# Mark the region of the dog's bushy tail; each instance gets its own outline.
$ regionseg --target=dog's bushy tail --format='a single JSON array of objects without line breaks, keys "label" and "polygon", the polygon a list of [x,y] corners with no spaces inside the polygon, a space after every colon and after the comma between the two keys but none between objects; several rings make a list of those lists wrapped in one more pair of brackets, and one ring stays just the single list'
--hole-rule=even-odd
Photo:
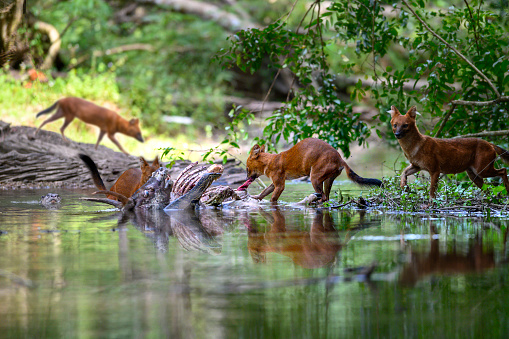
[{"label": "dog's bushy tail", "polygon": [[57,107],[58,103],[58,101],[56,101],[53,105],[46,109],[38,113],[37,112],[36,118],[42,115],[47,114],[51,112]]},{"label": "dog's bushy tail", "polygon": [[496,152],[504,162],[509,164],[509,151],[506,150],[496,145],[493,145],[495,149]]},{"label": "dog's bushy tail", "polygon": [[93,160],[88,156],[84,154],[79,154],[80,159],[83,161],[89,170],[91,174],[94,185],[100,190],[105,191],[107,190],[103,182],[97,167]]},{"label": "dog's bushy tail", "polygon": [[382,185],[382,181],[372,178],[365,178],[361,177],[358,175],[345,163],[344,165],[346,172],[347,175],[350,180],[362,186],[376,186],[380,187]]}]

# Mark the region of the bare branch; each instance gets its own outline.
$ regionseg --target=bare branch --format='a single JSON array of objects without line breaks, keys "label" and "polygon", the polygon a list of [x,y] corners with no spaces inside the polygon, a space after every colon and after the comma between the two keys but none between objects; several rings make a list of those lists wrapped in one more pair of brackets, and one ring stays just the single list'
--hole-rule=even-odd
[{"label": "bare branch", "polygon": [[46,57],[40,68],[42,70],[46,70],[51,68],[55,60],[60,49],[61,43],[60,35],[57,29],[52,25],[41,21],[37,21],[34,25],[35,29],[47,34],[50,40],[51,44]]},{"label": "bare branch", "polygon": [[476,133],[462,135],[454,137],[455,138],[473,137],[477,137],[496,136],[504,136],[509,135],[509,130],[502,130],[498,131],[487,131]]},{"label": "bare branch", "polygon": [[251,21],[247,21],[232,13],[226,12],[219,7],[212,4],[194,0],[143,0],[139,2],[150,3],[161,6],[167,6],[173,9],[173,10],[196,15],[202,18],[213,21],[229,31],[233,31],[242,30],[250,28],[259,28],[259,26]]},{"label": "bare branch", "polygon": [[443,118],[438,130],[437,131],[434,136],[434,137],[438,137],[442,131],[445,126],[446,123],[452,114],[457,104],[453,103],[450,109],[444,118]]},{"label": "bare branch", "polygon": [[461,53],[455,48],[446,41],[431,29],[423,20],[413,9],[406,0],[402,0],[402,1],[412,13],[419,22],[434,36],[452,50],[469,65],[485,80],[495,93],[497,97],[500,97],[501,95],[491,81],[487,78],[485,74],[483,73],[471,62]]},{"label": "bare branch", "polygon": [[457,105],[481,106],[488,106],[496,104],[502,102],[509,102],[509,96],[501,96],[498,98],[493,100],[487,101],[474,101],[456,100],[452,101],[452,104]]},{"label": "bare branch", "polygon": [[[496,99],[488,101],[471,101],[459,100],[455,100],[451,102],[452,106],[448,112],[443,118],[439,128],[434,136],[436,137],[440,134],[444,127],[446,123],[452,114],[457,105],[474,106],[487,106],[494,105],[501,102],[509,102],[509,96],[502,96]],[[504,135],[506,134],[501,134]]]},{"label": "bare branch", "polygon": [[[114,47],[105,51],[94,51],[92,54],[93,57],[100,57],[100,56],[116,54],[136,50],[144,50],[150,52],[154,50],[153,46],[149,44],[137,43],[126,45]],[[69,69],[72,69],[76,67],[90,58],[89,54],[81,56],[74,64],[69,66]]]},{"label": "bare branch", "polygon": [[[367,79],[363,76],[357,76],[353,75],[349,76],[337,75],[334,82],[337,88],[342,88],[350,86],[355,86],[358,81],[361,81],[363,87],[386,86],[388,80],[382,77],[378,77],[376,81],[369,78]],[[416,80],[406,81],[402,83],[403,91],[420,91],[424,89],[429,84],[427,80],[422,79]],[[460,91],[462,86],[458,83],[454,83],[449,85],[456,91]]]},{"label": "bare branch", "polygon": [[100,56],[107,55],[116,54],[128,51],[138,50],[153,51],[154,49],[152,45],[148,44],[139,43],[135,43],[133,44],[124,45],[120,46],[111,48],[103,52],[101,51],[96,51],[94,52],[94,56]]}]

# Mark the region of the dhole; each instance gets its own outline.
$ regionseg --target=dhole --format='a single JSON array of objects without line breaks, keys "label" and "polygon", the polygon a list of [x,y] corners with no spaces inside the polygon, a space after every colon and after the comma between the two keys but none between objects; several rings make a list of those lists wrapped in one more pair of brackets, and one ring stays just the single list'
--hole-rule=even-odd
[{"label": "dhole", "polygon": [[319,202],[328,201],[334,179],[341,174],[342,170],[346,169],[347,176],[354,182],[361,185],[374,186],[381,186],[381,181],[377,179],[369,179],[358,176],[346,163],[335,149],[330,145],[320,139],[312,138],[308,138],[299,142],[290,149],[279,154],[273,154],[265,153],[265,146],[256,145],[251,149],[246,165],[248,180],[252,180],[251,181],[264,174],[272,180],[272,184],[268,186],[265,190],[258,195],[252,198],[261,199],[273,192],[270,202],[276,202],[283,191],[285,187],[285,180],[295,179],[304,176],[309,176],[314,189],[316,193],[320,194],[321,198]]},{"label": "dhole", "polygon": [[[122,173],[110,189],[109,191],[118,193],[128,198],[132,196],[141,186],[145,184],[152,174],[154,172],[160,167],[158,158],[157,156],[150,166],[143,157],[140,157],[141,164],[140,168],[131,168]],[[101,178],[96,165],[91,158],[83,154],[78,155],[89,169],[94,183],[98,189],[103,191],[107,190]],[[118,200],[115,196],[111,195],[107,195],[107,199]]]},{"label": "dhole", "polygon": [[438,139],[421,134],[416,125],[416,106],[411,107],[405,115],[401,115],[395,106],[390,107],[392,129],[406,157],[411,164],[402,172],[400,185],[403,189],[407,183],[407,177],[422,170],[428,171],[431,179],[430,192],[430,197],[435,198],[436,188],[440,174],[454,174],[466,171],[469,177],[480,189],[483,185],[483,178],[501,176],[508,193],[509,191],[509,183],[506,168],[494,169],[494,162],[498,153],[505,162],[509,162],[509,153],[505,150],[482,139],[472,138]]},{"label": "dhole", "polygon": [[106,133],[109,138],[123,153],[128,154],[122,147],[113,135],[117,132],[130,136],[141,142],[143,142],[138,119],[134,118],[130,120],[125,119],[115,112],[80,98],[72,97],[67,97],[59,100],[48,108],[38,113],[36,117],[49,113],[56,109],[58,110],[40,125],[34,134],[34,137],[44,125],[48,123],[64,117],[65,119],[64,123],[60,129],[63,138],[65,141],[64,131],[75,117],[87,123],[98,126],[100,130],[99,136],[95,148],[95,150]]}]

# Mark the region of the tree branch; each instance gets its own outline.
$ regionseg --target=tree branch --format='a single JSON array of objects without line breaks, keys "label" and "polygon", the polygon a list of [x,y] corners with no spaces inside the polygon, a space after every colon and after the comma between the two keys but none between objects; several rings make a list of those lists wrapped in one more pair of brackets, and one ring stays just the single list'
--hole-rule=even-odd
[{"label": "tree branch", "polygon": [[454,137],[453,138],[475,137],[495,136],[504,136],[509,135],[509,130],[501,130],[499,131],[487,131],[476,133],[467,134]]},{"label": "tree branch", "polygon": [[[100,57],[100,56],[116,54],[136,50],[144,50],[150,52],[154,50],[153,46],[149,44],[137,43],[125,45],[114,47],[105,51],[94,51],[92,54],[93,57]],[[76,62],[68,67],[72,69],[76,67],[80,64],[87,60],[90,56],[89,54],[79,57]]]},{"label": "tree branch", "polygon": [[17,0],[8,6],[5,6],[0,14],[0,52],[10,51],[14,45],[16,32],[21,22],[22,22],[25,0]]},{"label": "tree branch", "polygon": [[36,21],[33,27],[43,33],[47,34],[50,40],[51,44],[46,57],[40,67],[41,70],[46,70],[51,68],[55,60],[60,49],[61,43],[60,35],[57,29],[53,25],[40,21]]},{"label": "tree branch", "polygon": [[[452,114],[457,105],[474,106],[487,106],[494,105],[501,102],[509,102],[509,96],[502,96],[496,99],[488,101],[471,101],[459,100],[455,100],[451,102],[452,106],[448,112],[444,117],[441,123],[439,128],[433,137],[438,137],[445,125],[448,120]],[[504,133],[500,135],[505,135]]]},{"label": "tree branch", "polygon": [[453,103],[450,109],[444,118],[443,118],[438,130],[437,131],[434,136],[435,138],[439,136],[445,126],[446,123],[452,114],[457,104]]},{"label": "tree branch", "polygon": [[[380,77],[375,81],[370,78],[366,79],[362,76],[358,76],[352,75],[349,76],[337,75],[334,82],[337,88],[344,88],[350,86],[355,86],[358,81],[361,81],[363,87],[385,86],[388,81],[387,79]],[[424,87],[428,86],[428,81],[421,79],[419,80],[411,80],[403,82],[402,86],[404,91],[421,91]],[[455,91],[460,91],[462,86],[458,83],[454,83],[450,85]]]},{"label": "tree branch", "polygon": [[474,101],[456,100],[452,101],[452,104],[457,105],[481,106],[487,106],[496,104],[502,102],[509,102],[509,96],[501,96],[496,99],[488,101]]},{"label": "tree branch", "polygon": [[500,97],[501,95],[491,81],[471,62],[461,53],[436,33],[427,25],[413,9],[406,0],[401,0],[407,7],[414,16],[430,33],[452,50],[469,65],[485,80],[495,93],[497,97]]},{"label": "tree branch", "polygon": [[194,0],[143,0],[140,2],[150,3],[161,6],[167,6],[177,11],[196,15],[204,19],[213,21],[229,31],[233,31],[242,30],[250,28],[259,27],[258,25],[250,21],[248,21],[234,14],[224,11],[219,7],[212,4]]}]

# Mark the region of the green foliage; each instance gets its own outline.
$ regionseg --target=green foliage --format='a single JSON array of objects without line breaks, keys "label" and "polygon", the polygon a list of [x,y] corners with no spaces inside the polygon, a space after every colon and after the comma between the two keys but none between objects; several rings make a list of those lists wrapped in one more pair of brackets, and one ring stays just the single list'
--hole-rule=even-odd
[{"label": "green foliage", "polygon": [[[52,23],[62,35],[62,45],[59,54],[65,72],[71,67],[78,68],[85,72],[102,73],[109,71],[114,75],[120,95],[118,99],[122,105],[131,107],[133,114],[142,117],[144,125],[159,133],[175,133],[187,132],[192,136],[202,132],[206,128],[223,128],[226,121],[224,114],[225,81],[231,77],[230,73],[210,65],[211,60],[215,54],[224,44],[227,33],[212,21],[204,20],[196,16],[173,12],[150,6],[144,7],[148,12],[141,21],[115,22],[115,13],[119,4],[103,0],[92,0],[66,1],[50,0],[31,3],[30,11],[40,20]],[[185,127],[162,122],[162,115],[175,115],[192,117],[194,121],[192,125]],[[146,46],[146,48],[110,53],[111,49],[135,44]],[[42,41],[32,40],[38,46],[45,45]]]},{"label": "green foliage", "polygon": [[[317,135],[334,146],[342,149],[345,154],[349,155],[349,144],[357,139],[361,145],[369,134],[369,130],[365,124],[359,120],[360,114],[353,114],[350,106],[340,99],[335,89],[334,78],[329,71],[322,35],[323,17],[312,19],[306,29],[306,34],[296,33],[288,29],[285,22],[277,21],[264,29],[252,29],[239,32],[231,41],[230,49],[223,54],[221,61],[226,65],[236,64],[241,70],[252,73],[258,71],[267,58],[270,66],[280,69],[288,68],[295,76],[294,82],[298,85],[298,91],[284,106],[269,118],[263,132],[263,137],[270,139],[269,148],[278,143],[282,139],[294,143],[305,138]],[[317,7],[317,3],[313,3],[312,8]],[[315,82],[318,77],[321,83]]]},{"label": "green foliage", "polygon": [[[382,138],[386,133],[386,125],[390,118],[385,112],[392,104],[403,110],[415,104],[425,117],[440,121],[447,111],[452,100],[484,101],[496,98],[493,90],[478,74],[451,49],[432,35],[409,11],[402,3],[386,5],[378,1],[361,0],[352,2],[333,1],[324,12],[319,1],[313,2],[302,20],[307,25],[304,32],[297,27],[288,27],[284,21],[276,21],[263,29],[254,29],[238,32],[222,59],[224,65],[235,64],[246,72],[256,72],[268,60],[269,66],[281,69],[288,68],[295,74],[295,87],[284,107],[269,119],[263,135],[274,143],[282,139],[295,143],[304,137],[317,136],[339,148],[348,156],[350,144],[355,141],[362,145],[370,134],[370,129],[352,110],[352,106],[368,100],[382,113],[377,116],[379,123],[372,126]],[[438,34],[475,64],[494,84],[500,93],[507,94],[509,75],[507,25],[501,24],[504,13],[494,13],[481,3],[460,2],[457,7],[439,8],[440,3],[428,3],[421,0],[409,2],[417,13]],[[452,136],[488,130],[500,130],[509,128],[508,102],[476,108],[469,106],[458,106],[446,124],[442,135]],[[350,102],[341,99],[336,88],[334,74],[361,75],[367,80],[372,80],[376,84],[367,89],[359,80],[350,90]],[[420,89],[416,87],[418,81],[426,83]],[[414,85],[413,89],[404,88],[408,84]]]},{"label": "green foliage", "polygon": [[[464,206],[466,212],[469,206],[490,204],[505,205],[508,201],[507,193],[503,185],[495,186],[485,184],[482,190],[469,181],[440,180],[438,186],[437,193],[437,197],[431,201],[433,208],[455,208]],[[423,207],[430,205],[429,192],[430,181],[420,178],[408,184],[408,188],[404,189],[400,188],[400,177],[388,177],[383,179],[383,186],[379,188],[374,188],[369,191],[366,198],[372,203],[391,210],[410,212],[422,211]]]},{"label": "green foliage", "polygon": [[[240,149],[239,144],[240,140],[247,140],[249,136],[247,131],[245,130],[245,126],[249,125],[254,119],[254,114],[240,106],[234,106],[228,114],[232,121],[225,127],[227,133],[221,144],[211,148],[206,152],[202,156],[203,161],[213,162],[212,158],[218,157],[222,159],[225,164],[230,154],[228,149],[223,146],[227,146]],[[257,137],[255,140],[259,140]]]},{"label": "green foliage", "polygon": [[161,148],[158,150],[162,150],[161,159],[167,158],[169,160],[166,166],[166,167],[170,169],[175,165],[176,161],[181,160],[185,160],[184,157],[184,152],[175,148],[171,147],[167,147],[165,148]]},{"label": "green foliage", "polygon": [[[9,116],[18,121],[26,121],[27,111],[35,106],[42,107],[47,107],[59,99],[66,96],[74,96],[86,98],[99,103],[105,101],[118,102],[120,95],[114,74],[110,72],[85,74],[81,71],[73,71],[69,72],[65,78],[50,78],[47,84],[34,83],[31,88],[26,88],[19,82],[4,72],[0,72],[0,82],[2,86],[0,93],[0,116]],[[34,120],[36,112],[32,112]]]}]

